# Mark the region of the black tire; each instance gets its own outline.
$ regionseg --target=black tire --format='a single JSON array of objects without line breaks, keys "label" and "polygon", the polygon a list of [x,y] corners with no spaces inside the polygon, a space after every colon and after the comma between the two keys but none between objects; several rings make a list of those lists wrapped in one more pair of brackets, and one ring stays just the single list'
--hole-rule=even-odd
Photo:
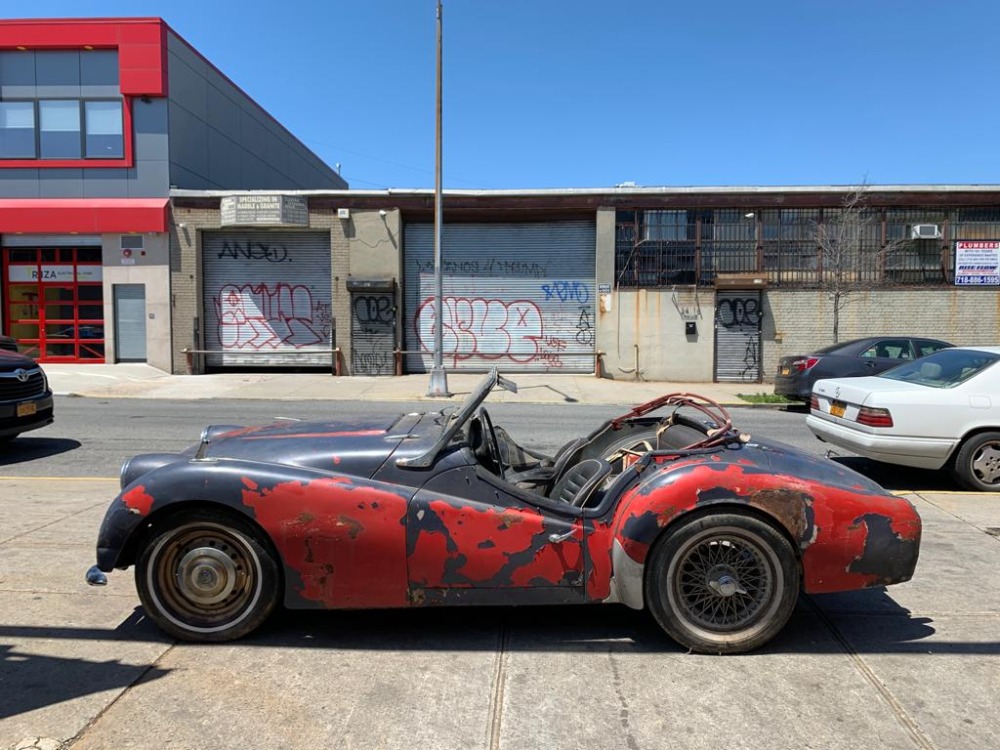
[{"label": "black tire", "polygon": [[958,483],[968,489],[981,492],[1000,491],[1000,432],[992,431],[973,435],[964,442],[956,455],[953,467],[953,474]]},{"label": "black tire", "polygon": [[657,622],[669,636],[683,646],[697,653],[725,654],[747,652],[764,645],[782,629],[795,607],[800,587],[800,570],[793,546],[784,535],[768,524],[751,516],[721,511],[693,519],[670,531],[657,542],[647,562],[645,585],[646,603]]},{"label": "black tire", "polygon": [[249,523],[234,515],[204,510],[196,510],[170,519],[162,529],[157,529],[143,547],[135,570],[136,586],[145,611],[164,631],[178,639],[190,641],[220,642],[237,639],[251,632],[265,621],[279,601],[281,589],[278,562]]}]

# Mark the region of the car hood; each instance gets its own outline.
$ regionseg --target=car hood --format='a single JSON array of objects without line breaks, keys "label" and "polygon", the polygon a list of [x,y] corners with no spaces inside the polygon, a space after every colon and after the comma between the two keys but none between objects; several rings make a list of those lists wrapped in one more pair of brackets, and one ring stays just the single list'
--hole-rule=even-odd
[{"label": "car hood", "polygon": [[209,441],[199,452],[202,458],[227,458],[295,465],[370,478],[395,450],[401,441],[411,436],[425,415],[404,415],[386,418],[339,421],[300,421],[282,420],[266,426],[229,428],[208,428],[204,434]]},{"label": "car hood", "polygon": [[35,361],[28,357],[5,349],[0,349],[0,371],[5,372],[10,372],[19,369],[32,370],[40,367]]},{"label": "car hood", "polygon": [[390,418],[343,421],[309,421],[281,420],[269,425],[248,427],[229,425],[216,425],[205,428],[200,441],[179,453],[157,453],[137,455],[126,462],[121,471],[121,486],[125,488],[149,472],[174,463],[194,460],[234,460],[295,466],[371,478],[405,439],[418,440],[425,432],[431,440],[441,429],[434,415],[410,414]]}]

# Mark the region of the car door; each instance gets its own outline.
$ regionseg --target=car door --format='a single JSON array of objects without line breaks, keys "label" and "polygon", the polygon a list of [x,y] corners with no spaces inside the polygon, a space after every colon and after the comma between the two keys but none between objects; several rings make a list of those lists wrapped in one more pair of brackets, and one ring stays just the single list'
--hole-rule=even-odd
[{"label": "car door", "polygon": [[440,603],[517,604],[576,602],[583,600],[584,560],[582,511],[570,505],[541,498],[512,486],[478,466],[464,466],[443,472],[430,480],[411,499],[406,519],[407,563],[411,602],[418,605]]},{"label": "car door", "polygon": [[875,341],[861,353],[859,358],[862,364],[862,371],[858,374],[865,375],[872,375],[882,372],[905,362],[917,358],[909,338],[887,338]]}]

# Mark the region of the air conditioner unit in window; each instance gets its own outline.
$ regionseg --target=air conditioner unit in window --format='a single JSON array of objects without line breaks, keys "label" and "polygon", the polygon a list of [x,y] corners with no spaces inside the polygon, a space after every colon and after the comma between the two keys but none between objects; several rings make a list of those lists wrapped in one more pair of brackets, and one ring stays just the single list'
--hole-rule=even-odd
[{"label": "air conditioner unit in window", "polygon": [[942,235],[939,225],[934,224],[916,224],[911,226],[911,239],[940,239]]}]

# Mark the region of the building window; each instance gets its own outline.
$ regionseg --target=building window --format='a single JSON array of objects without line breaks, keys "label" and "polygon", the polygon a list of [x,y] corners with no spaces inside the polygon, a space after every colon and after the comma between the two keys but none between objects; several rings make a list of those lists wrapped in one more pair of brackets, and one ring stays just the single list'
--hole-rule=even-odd
[{"label": "building window", "polygon": [[122,106],[120,101],[85,101],[85,154],[87,158],[122,158],[124,154],[123,136]]},{"label": "building window", "polygon": [[40,137],[39,141],[41,158],[68,159],[77,159],[81,157],[80,105],[77,100],[44,100],[39,102]]},{"label": "building window", "polygon": [[0,159],[124,159],[123,105],[121,100],[77,99],[46,99],[0,102]]},{"label": "building window", "polygon": [[0,158],[35,158],[35,119],[33,102],[0,102]]}]

